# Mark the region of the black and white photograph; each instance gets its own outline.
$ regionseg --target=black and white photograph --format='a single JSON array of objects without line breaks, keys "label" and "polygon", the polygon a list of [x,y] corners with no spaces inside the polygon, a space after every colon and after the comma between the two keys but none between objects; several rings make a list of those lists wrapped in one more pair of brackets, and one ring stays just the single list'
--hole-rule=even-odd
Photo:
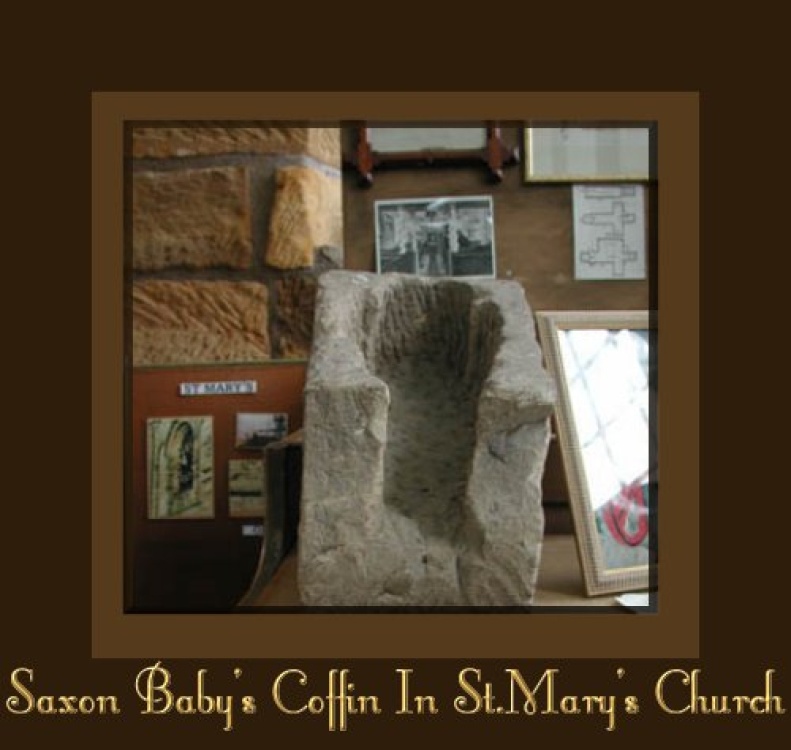
[{"label": "black and white photograph", "polygon": [[288,433],[288,415],[284,413],[236,413],[236,438],[235,447],[242,450],[263,448],[270,443],[282,439]]},{"label": "black and white photograph", "polygon": [[495,248],[492,198],[488,196],[467,197],[440,197],[405,200],[384,200],[375,202],[377,269],[379,273],[396,272],[428,277],[460,277],[495,278]]}]

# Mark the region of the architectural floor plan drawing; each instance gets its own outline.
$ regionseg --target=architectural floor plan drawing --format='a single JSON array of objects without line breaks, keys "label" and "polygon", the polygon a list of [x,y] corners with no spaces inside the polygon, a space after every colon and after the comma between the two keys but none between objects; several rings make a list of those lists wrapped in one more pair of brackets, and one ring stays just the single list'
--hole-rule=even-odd
[{"label": "architectural floor plan drawing", "polygon": [[595,280],[646,279],[646,258],[645,203],[643,186],[634,184],[619,185],[575,185],[573,189],[574,235],[574,271],[576,280]]}]

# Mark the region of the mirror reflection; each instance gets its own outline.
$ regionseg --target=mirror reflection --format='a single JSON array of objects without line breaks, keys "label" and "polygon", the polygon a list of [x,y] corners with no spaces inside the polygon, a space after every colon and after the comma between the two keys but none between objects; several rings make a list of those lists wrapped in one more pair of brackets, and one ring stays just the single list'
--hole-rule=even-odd
[{"label": "mirror reflection", "polygon": [[657,537],[658,473],[655,416],[656,398],[655,356],[656,330],[650,323],[648,311],[554,311],[535,314],[546,363],[555,380],[558,392],[555,420],[586,591],[590,596],[655,587],[658,573]]},{"label": "mirror reflection", "polygon": [[594,516],[602,563],[605,569],[630,567],[648,564],[651,491],[649,469],[650,452],[649,405],[649,339],[647,330],[595,330],[567,330],[559,332],[560,352],[590,506]]}]

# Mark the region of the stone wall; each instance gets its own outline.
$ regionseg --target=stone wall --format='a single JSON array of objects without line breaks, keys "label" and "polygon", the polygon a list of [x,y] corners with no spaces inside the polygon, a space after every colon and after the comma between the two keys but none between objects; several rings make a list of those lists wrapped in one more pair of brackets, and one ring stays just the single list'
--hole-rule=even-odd
[{"label": "stone wall", "polygon": [[196,122],[188,126],[130,125],[128,136],[128,260],[131,277],[133,366],[151,366],[264,361],[306,358],[310,348],[317,275],[328,268],[343,267],[341,148],[339,127],[275,127],[265,123],[242,127]]}]

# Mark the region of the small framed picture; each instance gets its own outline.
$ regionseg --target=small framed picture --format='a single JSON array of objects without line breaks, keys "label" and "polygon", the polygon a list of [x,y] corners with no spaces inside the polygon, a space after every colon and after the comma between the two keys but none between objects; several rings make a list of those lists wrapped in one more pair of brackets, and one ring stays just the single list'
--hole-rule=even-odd
[{"label": "small framed picture", "polygon": [[493,209],[493,202],[490,196],[439,197],[403,200],[384,200],[375,202],[377,271],[381,273],[396,272],[428,277],[463,277],[494,278],[496,272]]},{"label": "small framed picture", "polygon": [[482,152],[487,143],[487,132],[485,127],[401,127],[397,128],[383,127],[371,127],[366,130],[373,154],[417,154],[428,151],[432,154],[439,152],[450,155],[473,152]]},{"label": "small framed picture", "polygon": [[230,459],[228,467],[228,515],[233,518],[250,517],[264,517],[266,513],[266,488],[265,463],[263,458],[256,459]]},{"label": "small framed picture", "polygon": [[213,427],[212,416],[199,417],[151,418],[147,419],[148,513],[148,519],[185,519],[210,518],[214,516]]},{"label": "small framed picture", "polygon": [[573,185],[574,275],[575,280],[640,280],[647,279],[645,201],[643,185],[622,183],[609,185],[587,184]]},{"label": "small framed picture", "polygon": [[288,415],[284,413],[237,413],[236,418],[236,427],[235,448],[243,450],[254,450],[261,449],[270,443],[281,439],[288,434]]},{"label": "small framed picture", "polygon": [[524,168],[524,182],[593,182],[646,181],[650,180],[650,127],[646,125],[626,127],[527,127],[524,132],[525,153]]},{"label": "small framed picture", "polygon": [[370,127],[366,124],[357,128],[357,141],[353,159],[363,185],[370,186],[373,182],[373,173],[378,168],[400,166],[425,167],[455,163],[486,164],[491,182],[500,182],[503,178],[503,167],[517,162],[516,152],[505,145],[501,136],[501,129],[495,121],[487,121],[484,127],[461,127],[457,124],[450,127],[420,127],[413,124],[406,127]]}]

